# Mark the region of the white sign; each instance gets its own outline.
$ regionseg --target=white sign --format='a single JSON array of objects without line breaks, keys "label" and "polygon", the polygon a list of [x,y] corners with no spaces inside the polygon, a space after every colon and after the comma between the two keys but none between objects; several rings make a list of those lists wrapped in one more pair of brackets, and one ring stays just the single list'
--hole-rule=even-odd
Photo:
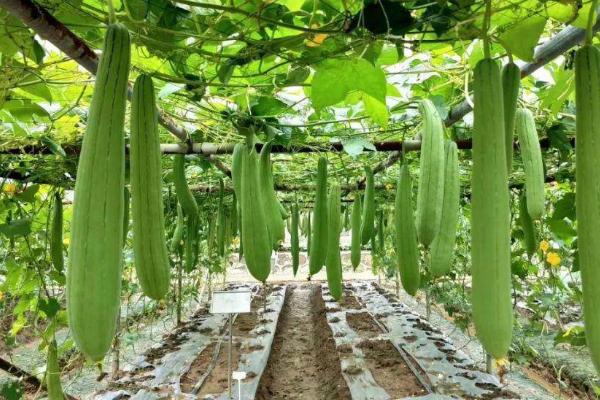
[{"label": "white sign", "polygon": [[233,371],[232,374],[232,378],[236,380],[241,380],[246,379],[247,374],[246,373],[245,371]]},{"label": "white sign", "polygon": [[249,313],[251,310],[251,291],[247,290],[242,291],[217,291],[213,292],[211,307],[210,312],[214,314],[226,314]]}]

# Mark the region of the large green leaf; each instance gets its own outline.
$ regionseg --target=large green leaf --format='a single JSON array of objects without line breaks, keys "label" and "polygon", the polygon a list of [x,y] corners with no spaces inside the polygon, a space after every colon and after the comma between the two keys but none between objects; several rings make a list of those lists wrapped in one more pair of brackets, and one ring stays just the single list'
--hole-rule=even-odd
[{"label": "large green leaf", "polygon": [[351,59],[345,58],[343,59],[334,59],[328,60],[319,64],[312,82],[311,100],[315,109],[320,110],[325,107],[337,104],[345,99],[348,94],[355,91],[359,91],[370,96],[375,100],[385,104],[386,86],[386,81],[385,76],[381,68],[373,66],[369,61],[361,58]]},{"label": "large green leaf", "polygon": [[523,60],[528,61],[533,61],[534,50],[544,29],[547,18],[540,15],[533,15],[515,24],[505,31],[500,36],[500,40],[505,48],[513,54]]},{"label": "large green leaf", "polygon": [[10,222],[0,225],[0,233],[1,233],[10,238],[13,238],[19,236],[24,236],[28,235],[31,231],[31,219],[17,219],[19,220],[14,220]]}]

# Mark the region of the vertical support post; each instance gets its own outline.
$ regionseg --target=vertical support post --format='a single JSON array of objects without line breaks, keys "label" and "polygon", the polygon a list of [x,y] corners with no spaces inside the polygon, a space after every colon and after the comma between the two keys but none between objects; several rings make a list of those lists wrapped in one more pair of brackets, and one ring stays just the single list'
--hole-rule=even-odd
[{"label": "vertical support post", "polygon": [[493,366],[493,360],[492,356],[488,353],[486,351],[486,372],[490,374],[492,374],[494,373]]},{"label": "vertical support post", "polygon": [[428,286],[425,290],[426,304],[426,317],[427,321],[430,321],[431,315],[431,297],[429,288]]},{"label": "vertical support post", "polygon": [[116,333],[113,340],[112,347],[111,374],[111,378],[116,379],[117,380],[120,368],[120,339],[121,311],[120,307],[119,309],[117,320],[117,324]]},{"label": "vertical support post", "polygon": [[228,399],[232,399],[232,318],[232,314],[229,314],[229,334],[228,357]]},{"label": "vertical support post", "polygon": [[177,292],[176,290],[177,295],[176,314],[176,322],[177,326],[181,326],[182,316],[182,261],[183,263],[182,257],[179,257],[177,264]]}]

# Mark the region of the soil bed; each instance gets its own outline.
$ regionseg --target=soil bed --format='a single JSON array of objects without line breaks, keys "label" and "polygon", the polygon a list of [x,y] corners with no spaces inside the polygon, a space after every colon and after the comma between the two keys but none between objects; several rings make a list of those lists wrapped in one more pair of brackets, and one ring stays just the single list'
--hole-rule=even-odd
[{"label": "soil bed", "polygon": [[382,387],[394,398],[398,398],[425,395],[426,391],[408,367],[397,350],[389,340],[366,340],[357,346],[363,351],[367,367],[371,372],[376,382]]},{"label": "soil bed", "polygon": [[[219,334],[224,335],[219,347],[216,341],[207,346],[194,361],[188,372],[181,377],[181,386],[183,393],[191,393],[194,387],[210,368],[213,368],[206,377],[198,393],[199,398],[211,394],[218,394],[226,392],[228,388],[228,326],[227,324]],[[241,351],[240,346],[240,341],[241,337],[248,336],[250,331],[256,326],[258,310],[263,308],[264,304],[264,297],[262,291],[254,297],[251,304],[251,312],[246,314],[238,314],[233,324],[232,366],[234,370],[239,363]],[[218,352],[215,363],[215,352]]]},{"label": "soil bed", "polygon": [[273,399],[309,399],[314,400],[337,399],[351,399],[350,393],[341,374],[340,362],[334,343],[331,331],[326,321],[324,305],[321,295],[321,286],[317,284],[288,285],[284,307],[280,315],[276,334],[268,364],[259,384],[256,399],[260,400]]}]

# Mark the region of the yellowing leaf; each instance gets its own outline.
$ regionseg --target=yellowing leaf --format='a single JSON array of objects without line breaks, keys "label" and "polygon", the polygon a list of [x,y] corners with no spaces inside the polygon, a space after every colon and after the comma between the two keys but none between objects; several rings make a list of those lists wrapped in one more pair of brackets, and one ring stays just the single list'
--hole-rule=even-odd
[{"label": "yellowing leaf", "polygon": [[317,34],[312,37],[309,37],[306,42],[307,47],[317,47],[321,45],[329,35],[325,34],[320,33],[322,34]]}]

